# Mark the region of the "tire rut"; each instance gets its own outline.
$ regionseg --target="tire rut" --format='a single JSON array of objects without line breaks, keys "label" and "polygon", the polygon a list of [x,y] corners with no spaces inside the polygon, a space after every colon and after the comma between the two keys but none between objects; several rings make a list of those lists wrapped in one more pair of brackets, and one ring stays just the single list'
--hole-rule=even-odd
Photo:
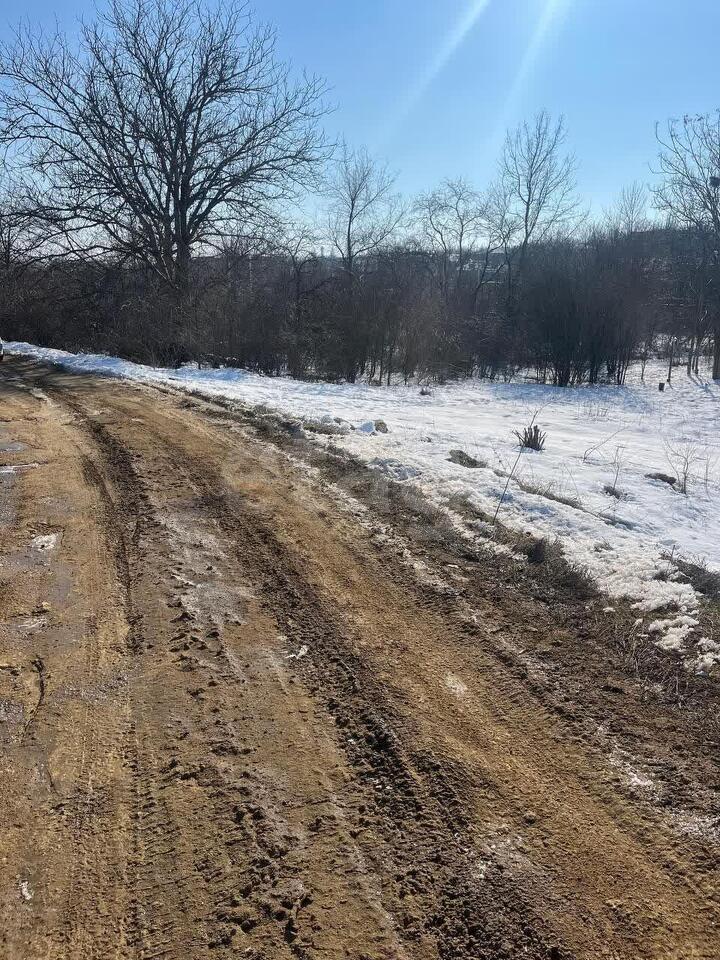
[{"label": "tire rut", "polygon": [[[238,496],[221,491],[223,481],[200,462],[188,463],[187,453],[175,447],[166,437],[154,436],[157,451],[153,471],[158,476],[182,477],[182,486],[196,494],[196,506],[211,518],[259,590],[263,605],[283,633],[295,637],[295,643],[307,647],[307,655],[297,660],[297,671],[333,718],[349,762],[358,779],[358,837],[372,828],[374,841],[362,852],[382,876],[384,895],[408,948],[430,937],[441,958],[511,958],[520,951],[529,958],[570,958],[573,953],[560,945],[496,865],[487,867],[468,832],[469,817],[460,798],[464,771],[447,769],[447,761],[428,753],[408,752],[403,748],[400,719],[383,706],[383,691],[354,652],[348,629],[297,570],[280,543]],[[94,422],[87,425],[105,457],[105,468],[119,487],[133,487],[135,502],[146,503],[146,496],[138,497],[139,478],[131,458],[106,428]]]},{"label": "tire rut", "polygon": [[[557,695],[470,617],[460,598],[420,588],[393,549],[367,550],[355,540],[359,531],[268,448],[210,425],[175,399],[108,382],[41,374],[37,383],[72,416],[86,484],[95,490],[125,626],[126,715],[108,734],[98,727],[89,704],[83,722],[80,786],[65,809],[78,850],[65,907],[65,955],[108,956],[97,945],[106,923],[116,958],[228,958],[239,953],[256,960],[350,957],[365,960],[508,960],[512,958],[671,960],[688,953],[710,960],[716,905],[708,865],[655,831],[655,813],[616,791],[594,745],[582,742]],[[127,846],[108,861],[127,897],[109,885],[101,847],[113,838],[111,819],[127,821]],[[99,784],[105,742],[122,753],[123,783]],[[88,670],[102,676],[102,623],[88,623]],[[118,902],[116,926],[107,926],[108,906],[93,896],[83,916],[82,890],[102,885]]]},{"label": "tire rut", "polygon": [[[261,785],[249,783],[245,770],[234,780],[224,768],[223,757],[239,753],[231,732],[222,730],[222,720],[215,720],[210,739],[206,722],[200,721],[207,748],[194,744],[193,760],[184,759],[176,744],[147,746],[138,732],[132,762],[136,792],[134,878],[137,933],[135,948],[144,956],[183,956],[189,945],[193,958],[236,949],[238,933],[249,936],[263,924],[268,927],[273,956],[309,957],[308,946],[300,937],[300,928],[314,923],[309,909],[313,897],[297,879],[297,867],[283,864],[290,850],[284,833],[267,816],[273,800],[263,799]],[[183,567],[175,555],[168,531],[153,504],[151,479],[140,474],[129,451],[100,424],[87,417],[81,406],[54,390],[53,396],[69,405],[93,443],[99,465],[86,464],[86,473],[104,488],[106,523],[117,534],[116,563],[127,588],[127,614],[133,633],[131,648],[139,662],[158,653],[179,654],[172,659],[188,674],[212,670],[209,685],[237,685],[246,682],[218,628],[205,629],[183,605],[182,592],[172,580],[182,580]],[[201,824],[195,826],[195,842],[204,830],[206,855],[197,850],[181,849],[186,842],[177,812],[166,805],[166,798],[180,784],[200,792],[204,811]],[[164,579],[168,606],[175,615],[163,624],[148,621],[148,605],[143,595],[150,577],[156,584]],[[199,505],[197,480],[159,450],[149,473],[171,475],[183,494],[194,491]],[[189,699],[202,715],[207,686],[188,687]],[[178,918],[195,916],[195,924],[177,931]],[[161,752],[167,756],[161,765],[156,761]],[[182,743],[186,736],[183,730],[176,735]],[[173,877],[171,891],[167,886],[166,877]],[[162,634],[167,633],[164,649]]]}]

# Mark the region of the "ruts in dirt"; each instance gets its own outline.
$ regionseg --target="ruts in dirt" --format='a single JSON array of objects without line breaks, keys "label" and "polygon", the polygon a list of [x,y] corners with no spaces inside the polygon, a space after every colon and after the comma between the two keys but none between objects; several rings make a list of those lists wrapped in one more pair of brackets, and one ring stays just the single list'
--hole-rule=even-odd
[{"label": "ruts in dirt", "polygon": [[[370,540],[367,526],[309,473],[239,424],[217,421],[175,396],[102,378],[70,376],[28,361],[10,358],[0,369],[0,796],[3,830],[0,882],[0,953],[7,958],[358,958],[594,958],[710,960],[720,956],[717,841],[711,825],[718,767],[702,752],[697,785],[673,811],[607,738],[583,739],[570,715],[584,710],[581,700],[562,710],[530,670],[518,670],[496,625],[506,623],[510,597],[473,614],[459,597],[419,581],[391,548]],[[685,760],[701,749],[687,736]],[[675,732],[683,718],[667,714]]]}]

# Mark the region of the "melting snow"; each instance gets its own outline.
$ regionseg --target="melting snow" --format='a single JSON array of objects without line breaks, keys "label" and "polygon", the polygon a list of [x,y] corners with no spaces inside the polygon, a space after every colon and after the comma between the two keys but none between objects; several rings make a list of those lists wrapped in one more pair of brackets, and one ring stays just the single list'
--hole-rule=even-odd
[{"label": "melting snow", "polygon": [[49,534],[47,535],[40,535],[33,538],[31,542],[32,549],[42,552],[48,552],[56,547],[58,539],[58,534]]}]

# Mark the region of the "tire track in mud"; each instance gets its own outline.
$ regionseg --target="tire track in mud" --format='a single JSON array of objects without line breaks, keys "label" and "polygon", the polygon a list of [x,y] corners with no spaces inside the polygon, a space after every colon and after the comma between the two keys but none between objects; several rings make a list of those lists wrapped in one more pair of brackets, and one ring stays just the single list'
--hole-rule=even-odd
[{"label": "tire track in mud", "polygon": [[[490,670],[483,709],[445,724],[434,704],[412,703],[406,692],[441,683],[454,658],[466,664],[478,635],[463,626],[449,599],[416,595],[405,585],[381,595],[399,602],[386,628],[404,631],[402,643],[385,656],[380,606],[371,598],[373,643],[367,643],[355,602],[392,572],[393,556],[374,565],[365,552],[302,544],[294,538],[313,531],[295,494],[282,521],[282,490],[283,474],[254,465],[252,449],[239,446],[230,465],[221,463],[232,444],[163,399],[153,412],[151,393],[113,384],[56,377],[41,384],[55,400],[73,410],[86,441],[86,479],[103,488],[103,524],[125,592],[131,671],[131,722],[123,746],[135,847],[127,863],[132,899],[117,957],[227,957],[244,951],[256,960],[319,956],[365,958],[592,958],[675,960],[699,944],[698,958],[711,958],[712,906],[687,855],[686,871],[665,842],[646,835],[650,824],[614,797],[578,753],[566,763],[567,733],[548,725],[519,744],[533,784],[533,743],[551,767],[537,782],[562,804],[574,798],[584,807],[567,834],[555,824],[555,854],[581,852],[579,897],[566,887],[574,872],[558,864],[566,891],[554,893],[555,874],[539,874],[548,858],[536,847],[514,871],[506,853],[495,855],[483,817],[516,816],[524,795],[507,776],[523,769],[510,762],[502,781],[480,755],[484,744],[498,757],[508,730],[523,736],[517,719],[541,718],[545,697],[526,703],[532,685],[514,680],[480,647],[473,682]],[[621,900],[602,903],[609,884],[593,889],[596,873],[572,830],[595,812],[602,814],[600,860],[652,881],[650,892],[638,891],[626,914]],[[246,583],[251,595],[237,604],[238,620],[212,616],[217,584]],[[404,686],[394,678],[403,644],[412,658],[415,637],[433,664]],[[328,561],[350,555],[364,584],[329,575]],[[676,919],[694,888],[699,904],[688,913],[688,931]],[[499,742],[487,743],[477,723],[485,716]],[[105,956],[86,935],[80,957]],[[615,859],[608,838],[612,829],[627,849]],[[473,735],[477,756],[455,748],[460,739]],[[451,656],[445,657],[437,624],[450,631]],[[516,715],[509,727],[495,712],[494,701]],[[103,924],[93,915],[84,930],[95,937]],[[556,922],[561,909],[568,909],[574,928]],[[271,691],[267,670],[275,671],[281,693]],[[339,744],[343,753],[331,754],[321,737]],[[365,927],[352,940],[345,926]],[[572,783],[553,780],[568,770]],[[423,718],[439,722],[429,732]]]},{"label": "tire track in mud", "polygon": [[[299,673],[332,716],[359,785],[357,837],[372,829],[374,837],[363,853],[383,877],[384,896],[407,946],[430,939],[441,958],[511,958],[519,953],[530,958],[571,958],[571,952],[562,948],[498,868],[487,868],[468,833],[468,817],[460,797],[464,772],[447,769],[447,762],[425,752],[408,755],[396,731],[400,722],[383,704],[383,693],[355,652],[345,634],[347,629],[294,566],[281,545],[255,514],[247,511],[241,497],[221,491],[222,480],[197,461],[188,469],[187,453],[174,446],[167,437],[154,434],[157,452],[153,473],[176,478],[197,496],[197,506],[211,518],[260,592],[263,604],[282,632],[309,651],[295,662]],[[100,423],[84,420],[103,456],[105,470],[123,495],[130,512],[149,512],[147,493],[140,493],[147,481],[122,445]]]},{"label": "tire track in mud", "polygon": [[[182,956],[179,946],[193,958],[205,953],[190,922],[194,877],[186,862],[180,865],[175,859],[176,850],[182,846],[179,826],[164,808],[159,784],[163,783],[153,750],[146,746],[137,716],[132,716],[125,737],[123,765],[130,775],[132,851],[129,858],[127,883],[132,891],[123,937],[131,954],[145,958]],[[160,529],[127,451],[71,398],[63,394],[60,400],[73,414],[91,441],[90,451],[82,456],[84,478],[97,490],[103,511],[103,526],[112,552],[119,581],[127,631],[126,646],[131,657],[129,685],[139,685],[140,660],[145,644],[146,626],[135,596],[138,583],[147,572],[143,570],[146,559],[142,542],[158,536]],[[131,711],[137,713],[137,702]]]},{"label": "tire track in mud", "polygon": [[[175,757],[161,767],[156,764],[157,747],[147,755],[140,744],[134,758],[136,793],[136,901],[138,936],[136,947],[145,956],[183,956],[189,945],[193,957],[233,947],[237,927],[248,935],[258,923],[255,911],[244,907],[244,901],[259,900],[261,911],[277,931],[271,956],[310,956],[298,937],[298,924],[313,898],[297,884],[277,888],[277,875],[282,876],[286,845],[268,820],[262,802],[247,783],[228,782],[213,763],[182,763]],[[116,552],[119,569],[128,587],[128,618],[134,625],[133,651],[142,659],[150,630],[143,617],[137,595],[150,573],[156,581],[163,572],[154,562],[159,554],[170,554],[168,536],[152,505],[151,482],[139,475],[127,450],[101,425],[87,417],[79,404],[67,400],[92,440],[102,463],[101,469],[85,468],[105,488],[106,521],[123,539]],[[191,863],[189,851],[183,863],[171,864],[167,860],[183,842],[177,813],[164,808],[163,793],[176,780],[201,788],[208,832],[203,855]],[[200,628],[184,610],[171,620],[175,624],[167,649],[172,652],[198,646],[208,650],[214,640],[213,656],[223,662],[227,680],[237,684],[239,677],[219,630],[210,629],[202,641],[188,631]],[[190,901],[205,900],[205,925],[209,932],[202,943],[198,935],[203,923],[179,932],[174,928],[178,917],[192,915]],[[195,489],[195,480],[159,452],[150,472],[175,473],[175,484],[187,491]],[[148,864],[164,859],[163,876],[172,878],[174,900],[148,918],[148,903],[157,908],[160,895],[167,899],[167,881],[159,880],[157,866],[148,871]],[[236,750],[221,739],[207,745],[207,755]],[[123,510],[122,521],[105,479],[118,491]],[[189,671],[198,668],[189,655],[181,651],[179,659]],[[189,690],[192,699],[202,700],[201,689]],[[180,604],[169,589],[169,600],[175,610]],[[123,536],[122,529],[134,531],[128,542]],[[230,878],[223,878],[223,859]]]},{"label": "tire track in mud", "polygon": [[468,832],[469,818],[460,796],[464,771],[448,769],[448,761],[426,753],[408,753],[402,743],[401,722],[384,703],[384,693],[346,639],[346,627],[296,569],[273,534],[244,512],[241,500],[211,493],[217,481],[210,479],[204,502],[218,523],[237,546],[239,557],[251,562],[260,582],[265,605],[275,616],[281,629],[309,652],[296,662],[300,673],[334,718],[350,763],[364,789],[367,823],[383,837],[366,851],[376,869],[386,874],[384,889],[409,945],[427,934],[432,937],[441,958],[508,958],[520,955],[535,958],[571,958],[571,953],[559,946],[532,908],[496,870],[489,877],[480,867],[480,857]]},{"label": "tire track in mud", "polygon": [[[60,927],[57,947],[63,957],[69,951],[80,958],[102,956],[102,944],[112,939],[114,958],[130,957],[135,934],[133,924],[128,922],[127,900],[132,901],[134,885],[129,870],[132,841],[128,836],[125,812],[133,787],[109,772],[116,762],[125,771],[125,743],[131,730],[129,688],[132,665],[128,660],[131,604],[124,534],[115,517],[107,485],[91,459],[78,448],[79,462],[84,482],[96,495],[101,517],[100,528],[115,569],[114,592],[106,598],[106,606],[87,622],[82,641],[87,679],[83,683],[76,785],[73,794],[60,800],[56,808],[70,833],[69,845],[73,853],[68,869],[63,905],[59,913]],[[116,696],[111,714],[96,709],[104,694],[95,688],[101,676],[102,649],[110,641],[122,658],[116,676]]]}]

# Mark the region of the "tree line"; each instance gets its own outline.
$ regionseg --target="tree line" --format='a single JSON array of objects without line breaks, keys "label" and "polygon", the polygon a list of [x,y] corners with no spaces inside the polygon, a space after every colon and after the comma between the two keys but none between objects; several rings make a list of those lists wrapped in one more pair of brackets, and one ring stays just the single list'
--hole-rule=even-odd
[{"label": "tree line", "polygon": [[485,377],[511,379],[521,371],[561,386],[607,381],[622,384],[630,364],[659,353],[697,373],[704,356],[713,357],[713,376],[720,379],[720,115],[683,117],[659,129],[653,186],[630,185],[602,220],[590,219],[577,192],[575,158],[567,151],[565,122],[544,112],[507,134],[493,181],[482,189],[465,179],[448,179],[410,200],[399,197],[393,172],[363,149],[329,142],[322,128],[327,106],[325,84],[315,76],[295,76],[276,56],[274,31],[257,23],[245,5],[204,6],[201,0],[114,0],[73,38],[22,27],[0,49],[0,332],[8,337],[74,349],[103,351],[162,365],[194,360],[332,380]]}]

